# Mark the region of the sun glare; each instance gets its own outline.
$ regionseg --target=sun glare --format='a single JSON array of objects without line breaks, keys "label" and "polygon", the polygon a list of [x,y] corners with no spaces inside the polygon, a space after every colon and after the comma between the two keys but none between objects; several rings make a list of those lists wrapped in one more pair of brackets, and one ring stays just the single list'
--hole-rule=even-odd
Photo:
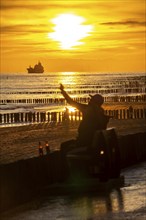
[{"label": "sun glare", "polygon": [[68,108],[69,112],[75,112],[75,108],[74,108],[70,106],[66,107]]},{"label": "sun glare", "polygon": [[85,20],[83,17],[71,14],[62,14],[52,20],[52,23],[55,25],[53,29],[54,29],[54,32],[48,34],[48,37],[54,40],[54,41],[58,41],[60,43],[60,47],[67,50],[70,49],[76,49],[75,45],[76,46],[80,46],[78,45],[84,44],[84,42],[80,40],[90,35],[89,33],[92,31],[92,25],[88,25],[84,24]]}]

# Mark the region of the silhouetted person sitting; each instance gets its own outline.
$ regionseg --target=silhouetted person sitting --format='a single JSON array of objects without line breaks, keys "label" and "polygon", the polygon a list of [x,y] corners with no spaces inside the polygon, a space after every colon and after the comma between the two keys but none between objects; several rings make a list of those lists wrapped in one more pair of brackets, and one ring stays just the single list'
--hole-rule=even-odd
[{"label": "silhouetted person sitting", "polygon": [[60,89],[62,94],[68,103],[72,106],[76,108],[80,111],[82,112],[83,119],[80,124],[78,130],[78,136],[76,142],[76,146],[83,147],[89,146],[92,142],[94,135],[97,130],[103,130],[107,128],[107,126],[110,117],[105,115],[104,112],[103,108],[101,107],[102,103],[103,105],[104,99],[100,94],[97,94],[93,96],[90,95],[91,98],[88,104],[85,104],[79,103],[73,100],[67,93],[64,89],[64,87],[61,83],[60,85]]}]

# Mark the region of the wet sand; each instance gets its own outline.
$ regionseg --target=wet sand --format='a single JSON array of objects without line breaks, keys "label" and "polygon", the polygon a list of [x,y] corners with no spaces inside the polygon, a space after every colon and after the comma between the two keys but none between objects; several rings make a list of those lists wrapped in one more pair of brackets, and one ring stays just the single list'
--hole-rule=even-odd
[{"label": "wet sand", "polygon": [[[44,147],[46,141],[48,141],[52,151],[60,149],[60,143],[71,139],[75,139],[77,135],[77,130],[79,123],[78,121],[75,122],[70,122],[69,124],[65,123],[44,123],[28,125],[23,126],[7,127],[0,128],[0,134],[1,138],[0,145],[0,164],[13,162],[19,160],[38,156],[38,144],[40,140]],[[112,127],[116,128],[117,134],[120,135],[133,133],[137,133],[146,131],[146,126],[145,119],[134,119],[120,120],[110,119],[108,126],[108,128]],[[44,154],[46,153],[44,148]]]}]

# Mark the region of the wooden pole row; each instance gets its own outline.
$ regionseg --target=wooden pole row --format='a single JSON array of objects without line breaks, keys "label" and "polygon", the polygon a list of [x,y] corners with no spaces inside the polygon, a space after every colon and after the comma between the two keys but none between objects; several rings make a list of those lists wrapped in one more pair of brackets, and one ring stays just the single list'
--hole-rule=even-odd
[{"label": "wooden pole row", "polygon": [[[132,85],[134,86],[128,86],[122,85],[117,87],[117,85],[111,85],[111,84],[107,86],[107,88],[106,89],[106,85],[101,86],[92,86],[92,88],[88,86],[82,86],[78,88],[75,89],[71,88],[67,88],[67,92],[70,94],[88,94],[97,93],[104,94],[121,93],[121,91],[125,93],[145,93],[146,91],[146,87],[143,85],[138,86]],[[60,94],[60,90],[59,90],[56,88],[51,88],[41,91],[14,91],[6,92],[5,94],[40,94]],[[102,88],[103,87],[105,88]]]},{"label": "wooden pole row", "polygon": [[[0,114],[0,124],[22,123],[49,122],[54,122],[73,121],[77,121],[82,119],[82,115],[81,112],[77,111],[69,113],[68,117],[63,113],[65,112],[28,112],[16,113],[4,114]],[[127,109],[109,110],[105,110],[105,114],[110,116],[116,119],[141,119],[146,118],[146,109],[136,109],[131,108]]]},{"label": "wooden pole row", "polygon": [[[58,103],[62,104],[66,103],[65,99],[63,98],[40,98],[38,99],[4,99],[0,101],[0,104],[12,104],[16,103],[17,104],[22,103],[27,104],[47,104],[54,103],[58,104]],[[139,95],[134,95],[130,96],[126,95],[127,96],[120,95],[108,96],[104,96],[104,102],[145,102],[146,100],[146,94],[143,94]],[[89,99],[90,99],[89,96],[87,97],[77,97],[73,98],[74,100],[79,102],[88,103]]]}]

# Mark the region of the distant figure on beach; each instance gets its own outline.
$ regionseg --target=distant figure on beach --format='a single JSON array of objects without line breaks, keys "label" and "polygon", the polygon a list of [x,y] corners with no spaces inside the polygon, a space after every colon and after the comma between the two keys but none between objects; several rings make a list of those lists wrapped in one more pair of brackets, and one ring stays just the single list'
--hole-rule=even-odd
[{"label": "distant figure on beach", "polygon": [[63,116],[63,120],[68,121],[69,121],[69,110],[66,106]]},{"label": "distant figure on beach", "polygon": [[48,143],[48,141],[46,141],[45,146],[47,156],[49,153],[50,155],[50,147]]},{"label": "distant figure on beach", "polygon": [[40,141],[39,143],[39,156],[43,156],[43,147]]},{"label": "distant figure on beach", "polygon": [[91,98],[88,104],[85,104],[79,103],[73,100],[67,93],[64,89],[64,87],[61,83],[60,85],[60,89],[62,94],[68,103],[72,106],[76,108],[80,111],[82,112],[83,118],[83,119],[80,124],[78,130],[78,136],[76,142],[77,146],[81,147],[85,147],[90,145],[92,142],[95,131],[100,130],[105,130],[109,121],[110,117],[105,115],[104,112],[103,108],[101,107],[102,103],[103,105],[104,99],[100,94],[97,94],[92,96],[90,95]]}]

